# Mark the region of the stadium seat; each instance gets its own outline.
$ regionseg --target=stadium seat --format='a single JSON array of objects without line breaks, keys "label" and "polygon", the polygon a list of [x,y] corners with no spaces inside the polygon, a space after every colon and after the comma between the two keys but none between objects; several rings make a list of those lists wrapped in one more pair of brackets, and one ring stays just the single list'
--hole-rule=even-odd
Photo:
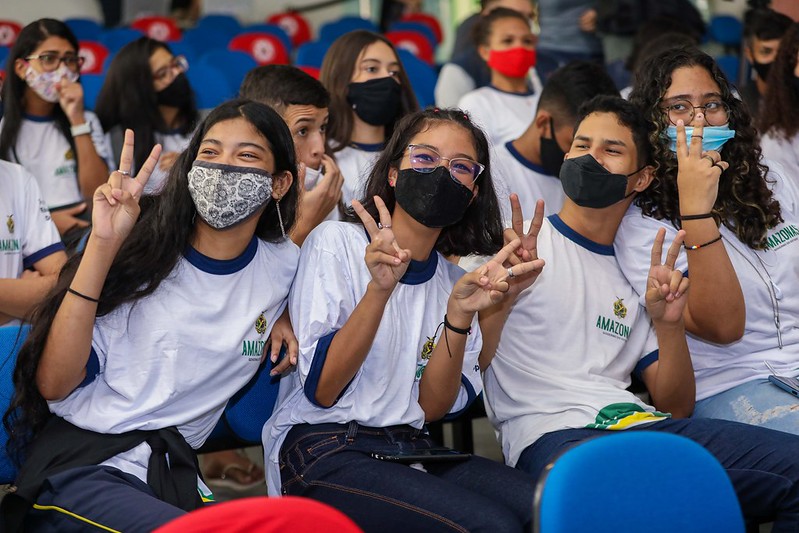
[{"label": "stadium seat", "polygon": [[80,18],[69,18],[64,21],[74,34],[79,41],[87,40],[88,41],[98,41],[104,30],[100,23],[92,19]]},{"label": "stadium seat", "polygon": [[0,46],[0,68],[5,68],[5,64],[8,56],[10,52],[10,47],[4,46]]},{"label": "stadium seat", "polygon": [[271,15],[267,20],[268,23],[279,25],[290,37],[295,48],[311,40],[311,30],[310,25],[307,20],[298,13],[294,12],[285,12]]},{"label": "stadium seat", "polygon": [[709,35],[711,39],[723,45],[728,53],[733,51],[737,51],[740,46],[742,38],[743,28],[742,22],[738,19],[729,15],[719,15],[711,18],[708,30]]},{"label": "stadium seat", "polygon": [[200,18],[194,28],[201,29],[209,29],[225,33],[231,38],[242,31],[241,24],[234,16],[225,14],[209,14]]},{"label": "stadium seat", "polygon": [[734,85],[738,85],[739,72],[740,66],[740,58],[736,55],[729,54],[716,57],[716,62],[730,82]]},{"label": "stadium seat", "polygon": [[403,21],[407,21],[420,22],[424,24],[432,31],[435,38],[435,44],[440,44],[443,39],[443,34],[441,26],[437,18],[430,14],[426,13],[412,13],[404,15],[401,19]]},{"label": "stadium seat", "polygon": [[282,27],[276,24],[266,23],[261,23],[248,26],[243,29],[242,33],[254,33],[252,32],[266,33],[274,36],[280,39],[288,54],[291,54],[294,46],[290,36],[288,34]]},{"label": "stadium seat", "polygon": [[380,31],[372,21],[358,17],[346,16],[335,21],[327,22],[321,26],[319,32],[319,40],[323,41],[332,42],[341,36],[351,31],[362,29],[374,32]]},{"label": "stadium seat", "polygon": [[130,26],[135,29],[139,30],[150,38],[165,42],[171,42],[178,41],[181,37],[182,33],[175,20],[170,17],[164,16],[148,16],[137,18]]},{"label": "stadium seat", "polygon": [[81,74],[100,74],[104,73],[106,60],[109,56],[110,52],[106,46],[99,42],[93,41],[81,40],[79,43],[79,49],[78,53],[84,60],[81,70]]},{"label": "stadium seat", "polygon": [[182,39],[178,41],[167,43],[168,47],[174,56],[178,56],[183,55],[191,66],[199,57],[193,46],[186,42],[186,41]]},{"label": "stadium seat", "polygon": [[410,81],[418,102],[421,108],[427,107],[435,104],[435,98],[434,93],[438,75],[435,69],[428,63],[420,59],[404,48],[398,48],[397,52]]},{"label": "stadium seat", "polygon": [[205,64],[200,61],[189,69],[186,73],[191,86],[195,92],[196,102],[198,109],[211,109],[217,106],[221,103],[234,97],[238,88],[232,89],[224,72],[215,66],[210,64]]},{"label": "stadium seat", "polygon": [[103,32],[100,37],[100,42],[106,46],[110,53],[114,54],[127,44],[144,36],[142,32],[136,29],[130,28],[114,28]]},{"label": "stadium seat", "polygon": [[191,47],[194,51],[196,56],[200,57],[211,50],[220,49],[226,49],[228,44],[235,34],[231,35],[224,31],[219,31],[212,29],[193,28],[183,32],[183,37],[182,42]]},{"label": "stadium seat", "polygon": [[408,51],[420,59],[431,65],[434,65],[434,52],[431,44],[425,36],[415,31],[407,30],[393,30],[386,33],[385,37],[394,44],[397,49],[403,49]]},{"label": "stadium seat", "polygon": [[403,20],[392,23],[388,30],[389,32],[396,31],[409,31],[417,33],[424,37],[429,43],[432,49],[435,49],[438,43],[432,30],[428,26],[421,22],[409,21],[401,21]]},{"label": "stadium seat", "polygon": [[[29,326],[0,326],[0,411],[5,413],[13,396],[14,388],[12,378],[16,362],[16,356],[29,331]],[[11,484],[16,476],[17,470],[16,466],[6,453],[6,447],[8,440],[8,435],[4,426],[0,425],[0,485]]]},{"label": "stadium seat", "polygon": [[330,42],[320,41],[310,41],[298,47],[294,63],[297,66],[306,67],[321,68],[322,63],[325,55],[330,46]]},{"label": "stadium seat", "polygon": [[235,50],[247,53],[260,65],[275,64],[289,64],[289,54],[282,41],[276,35],[259,32],[253,32],[238,35],[231,40],[228,46],[229,50]]},{"label": "stadium seat", "polygon": [[0,46],[5,46],[9,47],[13,45],[18,35],[22,29],[22,25],[15,21],[6,19],[0,19]]},{"label": "stadium seat", "polygon": [[582,531],[597,533],[628,533],[644,531],[651,533],[692,533],[707,532],[744,533],[745,527],[737,497],[727,473],[712,454],[691,439],[667,433],[634,430],[616,432],[583,442],[565,452],[550,465],[538,481],[535,499],[535,531],[542,533],[568,533]]},{"label": "stadium seat", "polygon": [[[237,92],[247,72],[258,66],[258,63],[247,53],[240,51],[223,49],[225,50],[213,50],[203,55],[198,62],[198,65],[203,65],[213,67],[222,73],[229,86],[230,92],[229,98],[233,97]],[[195,78],[199,84],[205,83],[205,81],[198,79],[195,73]],[[192,80],[192,85],[197,91],[197,84]],[[190,75],[194,69],[193,67],[189,71]]]},{"label": "stadium seat", "polygon": [[83,88],[84,96],[84,105],[86,109],[93,110],[95,107],[97,98],[104,82],[104,74],[81,74],[80,82]]}]

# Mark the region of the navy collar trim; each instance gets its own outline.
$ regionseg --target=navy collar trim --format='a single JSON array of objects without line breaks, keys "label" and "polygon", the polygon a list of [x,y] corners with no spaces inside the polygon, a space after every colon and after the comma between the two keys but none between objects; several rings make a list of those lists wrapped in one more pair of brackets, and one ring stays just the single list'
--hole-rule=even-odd
[{"label": "navy collar trim", "polygon": [[[438,253],[433,249],[428,258],[424,260],[419,261],[411,259],[408,268],[402,277],[398,282],[407,285],[420,285],[432,279],[436,272],[438,261]],[[371,243],[371,239],[365,228],[363,229],[366,234],[367,241]]]},{"label": "navy collar trim", "polygon": [[535,91],[530,87],[527,91],[522,93],[516,92],[508,91],[500,89],[493,85],[489,85],[490,88],[498,92],[509,95],[525,97],[534,95]]},{"label": "navy collar trim", "polygon": [[183,254],[187,261],[195,267],[204,272],[214,275],[229,275],[241,271],[252,261],[256,254],[258,246],[258,238],[254,236],[241,255],[232,259],[222,260],[216,259],[203,255],[191,246],[187,247]]},{"label": "navy collar trim", "polygon": [[43,123],[48,122],[52,122],[56,119],[52,116],[40,116],[24,113],[23,116],[24,119],[34,122],[39,122]]},{"label": "navy collar trim", "polygon": [[521,164],[527,168],[538,173],[555,178],[557,177],[552,175],[541,166],[534,163],[528,159],[527,159],[514,147],[512,143],[514,141],[508,141],[505,145],[510,154]]},{"label": "navy collar trim", "polygon": [[380,152],[385,149],[386,142],[374,143],[365,143],[351,142],[350,145],[354,148],[362,151],[369,152]]},{"label": "navy collar trim", "polygon": [[557,214],[553,214],[548,217],[548,219],[555,229],[567,238],[582,247],[596,254],[608,256],[615,256],[613,245],[603,245],[595,242],[581,235],[565,224]]}]

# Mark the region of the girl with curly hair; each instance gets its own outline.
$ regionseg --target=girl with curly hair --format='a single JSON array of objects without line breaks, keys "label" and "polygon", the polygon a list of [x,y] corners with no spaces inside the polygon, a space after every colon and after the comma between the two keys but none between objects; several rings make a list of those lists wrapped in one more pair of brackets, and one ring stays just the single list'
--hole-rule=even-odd
[{"label": "girl with curly hair", "polygon": [[661,226],[674,236],[681,229],[685,230],[685,253],[674,266],[690,276],[692,288],[684,314],[696,378],[697,402],[693,416],[731,419],[799,434],[799,412],[795,408],[795,399],[768,382],[769,364],[780,374],[797,376],[799,359],[799,191],[791,181],[763,164],[758,135],[745,105],[732,94],[730,84],[712,58],[694,47],[672,49],[649,59],[629,98],[649,120],[652,163],[655,169],[652,185],[637,197],[621,224],[614,246],[620,265],[633,286],[643,292],[650,260],[648,246],[651,233]]}]

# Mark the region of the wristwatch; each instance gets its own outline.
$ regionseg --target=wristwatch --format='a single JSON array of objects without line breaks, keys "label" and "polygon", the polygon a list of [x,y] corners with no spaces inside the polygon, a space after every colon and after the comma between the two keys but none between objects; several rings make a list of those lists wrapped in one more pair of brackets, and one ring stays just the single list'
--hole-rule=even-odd
[{"label": "wristwatch", "polygon": [[92,130],[91,126],[88,122],[84,122],[86,123],[71,126],[71,136],[75,137],[83,135],[91,134]]}]

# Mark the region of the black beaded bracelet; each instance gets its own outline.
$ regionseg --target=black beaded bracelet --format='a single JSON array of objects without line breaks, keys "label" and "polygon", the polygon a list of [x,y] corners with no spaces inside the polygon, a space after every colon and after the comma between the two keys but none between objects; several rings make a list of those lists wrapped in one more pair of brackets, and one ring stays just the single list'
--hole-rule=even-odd
[{"label": "black beaded bracelet", "polygon": [[79,292],[75,290],[70,287],[68,287],[67,291],[72,294],[77,296],[85,300],[95,303],[99,303],[99,300],[88,296]]},{"label": "black beaded bracelet", "polygon": [[454,332],[460,334],[467,335],[471,334],[471,327],[466,328],[464,329],[455,327],[450,323],[448,321],[446,314],[444,316],[444,324],[445,328],[449,329]]},{"label": "black beaded bracelet", "polygon": [[702,248],[717,242],[721,240],[723,236],[719,235],[718,237],[711,240],[705,243],[697,245],[690,246],[685,244],[683,244],[684,248],[688,251],[695,250]]},{"label": "black beaded bracelet", "polygon": [[678,218],[681,220],[695,220],[711,218],[712,218],[714,213],[710,212],[708,213],[692,215],[682,215]]}]

